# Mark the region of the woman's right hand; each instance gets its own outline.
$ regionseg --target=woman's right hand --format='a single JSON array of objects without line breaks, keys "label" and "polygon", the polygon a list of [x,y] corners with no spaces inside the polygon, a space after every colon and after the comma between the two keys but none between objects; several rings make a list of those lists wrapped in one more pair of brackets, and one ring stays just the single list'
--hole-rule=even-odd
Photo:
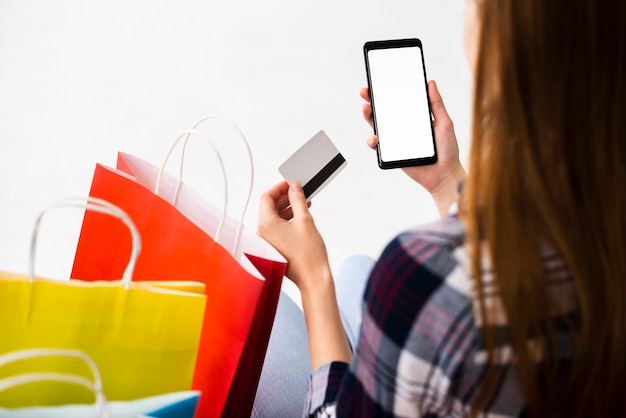
[{"label": "woman's right hand", "polygon": [[316,227],[314,220],[309,210],[304,193],[300,185],[296,183],[290,185],[285,182],[280,182],[274,186],[261,196],[258,226],[258,234],[276,248],[285,258],[288,262],[286,276],[296,284],[302,293],[312,290],[318,290],[328,281],[332,282],[332,276],[324,241]]},{"label": "woman's right hand", "polygon": [[[457,200],[458,194],[458,182],[464,179],[466,174],[460,162],[458,145],[452,121],[448,114],[435,82],[431,80],[428,84],[428,89],[433,119],[438,160],[435,164],[403,168],[404,172],[428,191],[433,198],[441,215],[447,214],[451,204]],[[366,121],[372,126],[372,108],[370,102],[369,92],[367,88],[361,88],[360,95],[365,101],[362,111]],[[370,148],[376,148],[379,139],[375,134],[368,138],[367,143]]]}]

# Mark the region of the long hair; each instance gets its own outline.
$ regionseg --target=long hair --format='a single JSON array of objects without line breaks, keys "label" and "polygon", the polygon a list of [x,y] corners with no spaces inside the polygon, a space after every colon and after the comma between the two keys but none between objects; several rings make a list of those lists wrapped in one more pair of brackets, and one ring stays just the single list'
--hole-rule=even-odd
[{"label": "long hair", "polygon": [[[530,416],[626,416],[626,233],[626,0],[482,0],[478,8],[479,28],[476,64],[470,168],[462,202],[462,216],[466,223],[481,316],[488,322],[492,313],[483,298],[482,259],[488,257],[508,322],[517,373]],[[538,244],[545,241],[559,254],[569,270],[574,286],[578,320],[569,326],[575,344],[571,368],[565,374],[558,370],[556,333],[550,312],[557,302],[546,287],[546,269]],[[486,327],[483,336],[488,355],[486,379],[474,408],[485,407],[497,386],[496,355],[497,336]],[[528,341],[540,339],[540,352],[533,351]]]}]

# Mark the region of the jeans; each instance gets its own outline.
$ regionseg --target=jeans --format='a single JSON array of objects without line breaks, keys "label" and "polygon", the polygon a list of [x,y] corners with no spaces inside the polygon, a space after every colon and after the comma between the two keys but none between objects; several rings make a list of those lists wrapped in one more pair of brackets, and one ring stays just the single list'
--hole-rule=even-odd
[{"label": "jeans", "polygon": [[[302,417],[308,381],[311,371],[306,326],[302,310],[287,294],[282,293],[280,299],[252,412],[252,417]],[[335,286],[342,322],[351,347],[356,347],[362,318],[362,295],[375,260],[366,256],[353,256],[346,260],[335,277]]]}]

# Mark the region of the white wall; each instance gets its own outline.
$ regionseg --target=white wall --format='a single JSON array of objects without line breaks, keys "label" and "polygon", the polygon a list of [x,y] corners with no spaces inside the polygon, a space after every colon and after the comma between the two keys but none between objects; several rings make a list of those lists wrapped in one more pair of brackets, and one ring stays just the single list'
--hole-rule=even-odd
[{"label": "white wall", "polygon": [[[115,164],[116,151],[128,151],[159,165],[178,133],[206,114],[219,114],[236,122],[249,138],[255,159],[256,178],[246,224],[255,229],[259,194],[281,179],[276,167],[315,132],[324,128],[348,161],[348,167],[314,201],[312,211],[325,238],[334,268],[351,253],[377,254],[396,232],[438,217],[430,198],[399,171],[378,170],[374,153],[363,143],[371,131],[362,118],[358,89],[366,84],[361,44],[369,40],[411,37],[423,39],[428,77],[436,79],[456,127],[463,160],[468,148],[470,89],[469,73],[462,49],[462,0],[315,0],[222,1],[174,0],[164,1],[0,0],[0,270],[26,270],[31,226],[38,212],[49,202],[65,196],[87,196],[95,163]],[[38,253],[37,273],[61,278],[69,273],[81,217],[79,211],[52,212],[45,221]],[[214,160],[207,145],[197,140],[185,179],[219,203],[220,183]],[[224,136],[224,151],[231,182],[242,198],[232,195],[234,210],[239,210],[245,192],[243,152],[233,137]]]}]

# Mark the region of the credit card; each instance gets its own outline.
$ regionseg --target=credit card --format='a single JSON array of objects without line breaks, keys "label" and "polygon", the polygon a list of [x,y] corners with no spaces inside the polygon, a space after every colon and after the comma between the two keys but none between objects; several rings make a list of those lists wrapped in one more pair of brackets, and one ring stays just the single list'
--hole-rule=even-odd
[{"label": "credit card", "polygon": [[346,160],[323,130],[321,130],[303,145],[279,167],[279,171],[289,184],[296,182],[302,185],[307,201],[309,201],[331,181],[347,164]]}]

